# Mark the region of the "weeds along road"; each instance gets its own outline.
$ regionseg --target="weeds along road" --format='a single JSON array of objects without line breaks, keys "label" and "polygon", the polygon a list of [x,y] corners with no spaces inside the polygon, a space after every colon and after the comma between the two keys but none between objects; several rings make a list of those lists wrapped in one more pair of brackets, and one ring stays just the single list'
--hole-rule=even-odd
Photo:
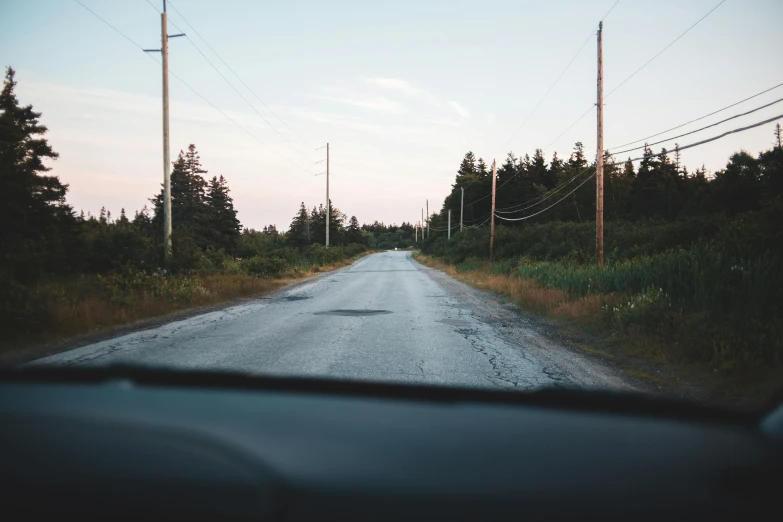
[{"label": "weeds along road", "polygon": [[416,262],[409,252],[391,251],[366,256],[348,267],[302,282],[265,298],[121,336],[40,359],[29,364],[81,365],[134,364],[183,369],[224,370],[276,375],[328,377],[380,381],[487,387],[534,388],[545,386],[571,386],[616,389],[629,388],[616,372],[572,351],[548,337],[509,304],[488,293],[477,290]]}]

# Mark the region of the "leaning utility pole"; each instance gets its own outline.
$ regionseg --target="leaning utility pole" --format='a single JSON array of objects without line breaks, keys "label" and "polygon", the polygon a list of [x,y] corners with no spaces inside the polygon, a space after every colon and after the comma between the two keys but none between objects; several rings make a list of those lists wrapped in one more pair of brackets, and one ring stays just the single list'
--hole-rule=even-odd
[{"label": "leaning utility pole", "polygon": [[329,231],[330,209],[329,186],[329,144],[327,141],[326,148],[326,222],[325,241],[325,245],[328,249],[329,245]]},{"label": "leaning utility pole", "polygon": [[449,209],[448,212],[448,232],[447,236],[448,240],[450,240],[451,234],[451,209]]},{"label": "leaning utility pole", "polygon": [[603,149],[603,68],[602,45],[602,30],[603,22],[600,21],[597,36],[597,51],[598,55],[597,74],[597,147],[596,170],[596,236],[597,258],[599,266],[603,265],[604,261],[604,228],[603,224],[604,196],[603,173],[604,150]]},{"label": "leaning utility pole", "polygon": [[460,233],[463,229],[463,221],[464,201],[464,188],[465,187],[461,188],[461,198],[460,219]]},{"label": "leaning utility pole", "polygon": [[161,16],[161,49],[144,49],[144,52],[160,52],[162,56],[162,77],[163,147],[164,179],[163,199],[164,215],[164,268],[169,268],[173,257],[172,248],[172,215],[171,211],[170,152],[169,111],[168,66],[168,39],[185,35],[183,34],[167,35],[167,24],[166,1],[164,0]]},{"label": "leaning utility pole", "polygon": [[490,239],[490,261],[494,260],[494,242],[495,220],[496,192],[496,160],[493,159],[492,184],[492,195],[491,216]]}]

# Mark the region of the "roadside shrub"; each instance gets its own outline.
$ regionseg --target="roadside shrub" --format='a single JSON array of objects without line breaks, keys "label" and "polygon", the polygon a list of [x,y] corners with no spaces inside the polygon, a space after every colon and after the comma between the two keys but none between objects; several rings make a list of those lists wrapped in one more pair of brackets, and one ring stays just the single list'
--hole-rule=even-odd
[{"label": "roadside shrub", "polygon": [[259,277],[275,277],[280,275],[288,266],[285,260],[277,256],[267,257],[257,256],[243,261],[241,266],[245,271],[247,273]]}]

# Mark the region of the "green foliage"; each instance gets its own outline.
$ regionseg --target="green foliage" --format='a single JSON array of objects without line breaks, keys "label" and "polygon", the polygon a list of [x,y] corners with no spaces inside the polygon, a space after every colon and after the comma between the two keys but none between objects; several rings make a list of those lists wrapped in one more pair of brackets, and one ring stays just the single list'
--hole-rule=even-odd
[{"label": "green foliage", "polygon": [[68,243],[74,234],[75,222],[72,210],[65,202],[67,187],[55,176],[44,174],[51,169],[43,163],[46,159],[53,160],[58,157],[44,137],[48,129],[38,121],[42,114],[34,111],[32,106],[20,106],[15,94],[15,71],[8,66],[0,98],[0,254],[0,278],[9,278],[29,282],[34,281],[46,270],[59,271],[69,266],[60,262],[65,253],[73,246]]},{"label": "green foliage", "polygon": [[136,269],[131,266],[127,266],[115,272],[98,276],[98,281],[102,290],[107,296],[111,302],[128,306],[143,299],[159,299],[171,302],[189,303],[197,297],[208,293],[207,289],[201,284],[198,278],[190,276],[165,276],[159,273],[150,273]]}]

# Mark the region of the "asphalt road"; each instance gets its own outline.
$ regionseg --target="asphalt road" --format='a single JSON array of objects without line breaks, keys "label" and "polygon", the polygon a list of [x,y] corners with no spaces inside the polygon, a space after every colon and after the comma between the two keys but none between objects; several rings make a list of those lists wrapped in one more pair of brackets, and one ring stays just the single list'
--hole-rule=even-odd
[{"label": "asphalt road", "polygon": [[488,387],[527,388],[550,386],[629,388],[617,373],[557,342],[540,327],[494,296],[471,288],[445,274],[417,263],[407,251],[377,253],[360,259],[352,265],[287,288],[271,296],[121,336],[40,359],[29,364],[85,365],[134,364],[190,369],[225,370],[277,375],[330,377],[378,381]]}]

